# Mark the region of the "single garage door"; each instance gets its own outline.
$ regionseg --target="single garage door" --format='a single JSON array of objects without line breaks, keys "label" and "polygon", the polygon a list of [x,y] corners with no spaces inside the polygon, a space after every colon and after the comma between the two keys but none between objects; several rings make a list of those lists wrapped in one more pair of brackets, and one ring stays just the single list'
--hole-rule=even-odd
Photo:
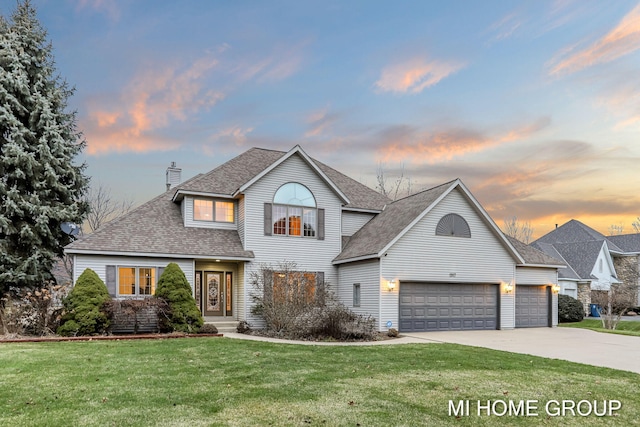
[{"label": "single garage door", "polygon": [[549,292],[547,286],[535,286],[517,285],[515,298],[516,310],[516,328],[539,327],[549,327]]},{"label": "single garage door", "polygon": [[457,330],[496,330],[498,323],[498,285],[478,284],[444,284],[401,282],[400,289],[400,331],[407,332]]}]

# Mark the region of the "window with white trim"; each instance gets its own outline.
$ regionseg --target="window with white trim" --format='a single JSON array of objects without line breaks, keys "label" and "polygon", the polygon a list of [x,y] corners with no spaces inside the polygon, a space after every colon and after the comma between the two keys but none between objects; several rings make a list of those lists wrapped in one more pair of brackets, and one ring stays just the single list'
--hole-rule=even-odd
[{"label": "window with white trim", "polygon": [[273,235],[280,235],[306,237],[316,238],[317,222],[318,222],[317,207],[315,198],[309,189],[300,183],[286,183],[278,189],[274,196],[272,208],[272,225]]},{"label": "window with white trim", "polygon": [[234,203],[227,201],[216,201],[209,199],[205,199],[195,198],[193,201],[193,218],[195,221],[222,222],[234,223]]},{"label": "window with white trim", "polygon": [[152,267],[118,267],[118,296],[152,296],[155,292],[155,288],[157,283],[156,268]]},{"label": "window with white trim", "polygon": [[354,283],[353,286],[353,307],[360,307],[361,301],[361,287],[360,283]]}]

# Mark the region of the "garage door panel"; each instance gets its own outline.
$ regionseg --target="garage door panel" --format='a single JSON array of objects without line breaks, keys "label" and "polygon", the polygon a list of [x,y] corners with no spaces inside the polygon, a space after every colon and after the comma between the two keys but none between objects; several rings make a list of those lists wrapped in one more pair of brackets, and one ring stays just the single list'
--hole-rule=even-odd
[{"label": "garage door panel", "polygon": [[541,327],[545,327],[549,326],[549,293],[546,286],[535,286],[517,285],[516,290],[515,304],[516,306],[516,328]]},{"label": "garage door panel", "polygon": [[[402,331],[472,330],[479,329],[497,329],[497,318],[498,290],[496,285],[472,284],[437,284],[402,282],[400,289],[400,326]],[[414,306],[412,311],[405,310],[408,300],[414,305],[418,295],[423,296],[422,311],[418,312]]]}]

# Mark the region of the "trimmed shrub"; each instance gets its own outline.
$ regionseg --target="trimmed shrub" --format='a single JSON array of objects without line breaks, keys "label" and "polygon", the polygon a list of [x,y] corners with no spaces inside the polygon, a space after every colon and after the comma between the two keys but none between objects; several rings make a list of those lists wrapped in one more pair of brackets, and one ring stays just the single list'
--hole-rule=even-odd
[{"label": "trimmed shrub", "polygon": [[561,323],[575,322],[579,322],[583,320],[584,316],[584,308],[582,303],[575,299],[567,295],[563,295],[559,294],[558,297],[558,321]]},{"label": "trimmed shrub", "polygon": [[199,333],[202,334],[218,334],[218,330],[216,326],[210,323],[206,323],[200,328]]},{"label": "trimmed shrub", "polygon": [[59,335],[69,336],[82,335],[90,335],[101,334],[105,332],[109,325],[109,317],[104,307],[105,303],[111,299],[106,286],[96,273],[90,269],[86,269],[80,276],[75,285],[67,297],[63,300],[64,312],[61,325],[57,331]]},{"label": "trimmed shrub", "polygon": [[165,269],[163,273],[159,279],[155,294],[156,297],[164,300],[168,305],[168,311],[159,311],[159,317],[160,329],[163,331],[174,331],[196,333],[204,323],[202,315],[192,295],[192,289],[184,273],[176,263],[170,263]]}]

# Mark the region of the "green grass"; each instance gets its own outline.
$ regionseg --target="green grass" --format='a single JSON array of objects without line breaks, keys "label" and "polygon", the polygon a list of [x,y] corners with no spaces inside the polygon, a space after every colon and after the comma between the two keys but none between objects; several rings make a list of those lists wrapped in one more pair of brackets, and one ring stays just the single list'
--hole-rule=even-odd
[{"label": "green grass", "polygon": [[[191,339],[0,344],[0,426],[130,425],[195,426],[317,425],[322,426],[420,426],[567,425],[571,426],[634,425],[640,418],[640,375],[627,372],[529,356],[450,344],[423,344],[376,346],[312,346],[277,344],[218,338]],[[606,418],[570,416],[550,418],[544,412],[544,403],[551,400],[620,400],[623,406],[616,417]],[[539,400],[539,417],[476,416],[476,401],[495,400]],[[472,416],[457,418],[448,415],[448,402],[467,399],[472,401]]]},{"label": "green grass", "polygon": [[562,323],[558,325],[562,327],[579,328],[593,330],[593,331],[635,336],[640,337],[640,321],[620,321],[615,330],[610,330],[602,328],[602,321],[598,319],[584,319],[584,321],[572,323]]}]

